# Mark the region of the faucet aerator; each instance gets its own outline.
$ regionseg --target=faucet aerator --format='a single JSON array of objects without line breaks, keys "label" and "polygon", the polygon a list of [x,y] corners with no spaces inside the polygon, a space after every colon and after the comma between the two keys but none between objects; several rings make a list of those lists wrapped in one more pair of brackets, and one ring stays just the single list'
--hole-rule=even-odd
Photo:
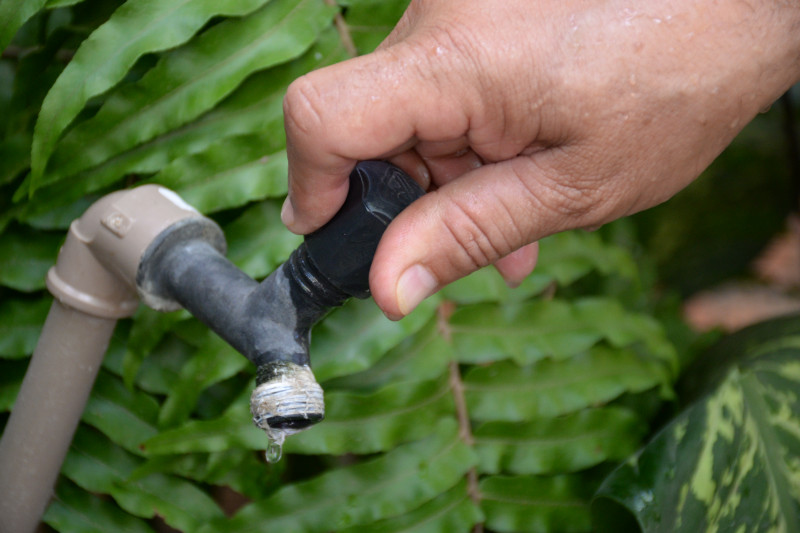
[{"label": "faucet aerator", "polygon": [[324,416],[324,403],[323,390],[316,381],[309,366],[285,361],[272,361],[258,367],[257,376],[257,386],[251,396],[250,406],[254,424],[271,436],[279,432],[287,435],[299,432],[322,420]]}]

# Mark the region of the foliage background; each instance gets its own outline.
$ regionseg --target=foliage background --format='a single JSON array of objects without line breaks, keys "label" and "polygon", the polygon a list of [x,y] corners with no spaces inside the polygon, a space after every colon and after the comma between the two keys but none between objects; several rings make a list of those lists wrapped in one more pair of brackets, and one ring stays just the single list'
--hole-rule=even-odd
[{"label": "foliage background", "polygon": [[[543,240],[537,272],[512,292],[492,270],[482,271],[451,286],[400,323],[388,322],[371,301],[351,301],[313,330],[312,357],[315,373],[326,391],[327,420],[288,441],[284,460],[272,466],[262,460],[266,437],[251,424],[247,403],[254,377],[248,362],[185,313],[160,314],[144,308],[118,327],[44,519],[48,527],[61,531],[468,531],[589,531],[612,518],[612,531],[623,528],[615,510],[591,513],[590,500],[614,467],[632,455],[676,410],[675,380],[708,338],[695,336],[679,321],[679,297],[744,271],[752,258],[797,207],[797,180],[780,140],[789,139],[784,108],[758,118],[699,183],[664,207],[594,232],[568,232]],[[373,49],[405,9],[406,0],[40,0],[21,2],[0,0],[0,413],[0,427],[5,424],[51,299],[43,290],[45,271],[52,265],[69,223],[103,193],[143,183],[163,183],[224,226],[232,261],[254,278],[264,278],[300,243],[279,224],[279,207],[287,188],[281,102],[286,85],[305,72]],[[627,507],[648,531],[663,527],[642,517],[642,493],[669,512],[668,491],[694,486],[701,454],[678,479],[657,491],[624,465],[603,484],[602,495]],[[783,371],[794,355],[777,358],[781,379],[766,407],[791,436],[798,422],[783,410],[800,379]],[[796,511],[800,481],[788,474],[775,496],[786,520]],[[789,474],[798,470],[796,438],[768,449]],[[685,517],[686,532],[717,519],[709,502]],[[709,441],[708,423],[700,421],[693,442]],[[666,460],[656,454],[649,462],[655,472]]]}]

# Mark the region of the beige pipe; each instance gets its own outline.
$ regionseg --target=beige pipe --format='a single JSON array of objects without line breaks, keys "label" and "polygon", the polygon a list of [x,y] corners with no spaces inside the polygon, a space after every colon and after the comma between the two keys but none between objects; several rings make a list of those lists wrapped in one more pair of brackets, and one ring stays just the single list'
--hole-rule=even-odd
[{"label": "beige pipe", "polygon": [[30,364],[0,444],[0,493],[0,531],[7,533],[29,532],[35,529],[52,495],[52,489],[74,434],[115,326],[117,320],[94,317],[54,301]]},{"label": "beige pipe", "polygon": [[148,185],[134,189],[112,193],[93,204],[81,218],[73,222],[56,264],[48,273],[46,285],[55,298],[0,442],[0,533],[28,533],[35,529],[52,495],[53,486],[78,424],[117,320],[132,315],[138,306],[137,289],[147,305],[162,310],[177,309],[178,305],[149,294],[145,288],[137,287],[136,278],[142,257],[166,229],[178,227],[181,232],[199,232],[210,235],[217,248],[224,249],[224,239],[218,227],[184,202],[173,192],[158,186]]}]

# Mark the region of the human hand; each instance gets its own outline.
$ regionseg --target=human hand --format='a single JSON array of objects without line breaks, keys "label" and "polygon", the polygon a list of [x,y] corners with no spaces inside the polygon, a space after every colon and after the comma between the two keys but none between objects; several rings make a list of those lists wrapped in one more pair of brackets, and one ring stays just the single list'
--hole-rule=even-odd
[{"label": "human hand", "polygon": [[483,0],[413,1],[400,23],[376,52],[307,74],[290,86],[284,103],[289,163],[289,197],[282,213],[285,224],[296,233],[309,233],[331,218],[345,200],[349,172],[357,160],[390,158],[431,191],[394,219],[382,238],[369,275],[373,298],[389,317],[400,318],[441,287],[485,265],[494,264],[509,283],[519,282],[534,268],[537,239],[566,229],[594,227],[666,200],[698,176],[757,112],[768,105],[800,78],[800,7],[790,2],[723,0],[714,3],[685,0],[636,2],[559,0],[487,2]]}]

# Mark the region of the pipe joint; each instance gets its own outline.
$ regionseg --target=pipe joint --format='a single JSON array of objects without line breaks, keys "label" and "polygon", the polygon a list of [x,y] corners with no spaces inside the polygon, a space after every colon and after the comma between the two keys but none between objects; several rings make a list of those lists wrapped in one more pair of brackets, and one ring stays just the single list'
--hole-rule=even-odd
[{"label": "pipe joint", "polygon": [[172,191],[156,185],[145,185],[134,189],[115,192],[98,200],[78,219],[72,223],[66,240],[60,251],[56,265],[47,274],[47,288],[63,304],[93,316],[115,319],[131,316],[135,312],[140,297],[147,305],[159,310],[175,310],[180,307],[176,302],[167,300],[149,289],[147,273],[139,273],[143,258],[176,235],[202,238],[224,254],[225,244],[223,233],[214,222],[204,217]]}]

